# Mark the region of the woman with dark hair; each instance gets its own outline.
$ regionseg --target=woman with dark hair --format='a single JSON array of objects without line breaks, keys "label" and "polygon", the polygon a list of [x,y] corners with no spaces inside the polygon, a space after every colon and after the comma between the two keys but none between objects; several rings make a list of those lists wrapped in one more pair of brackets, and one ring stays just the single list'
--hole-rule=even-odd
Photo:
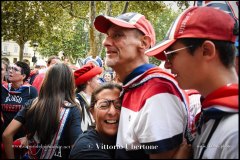
[{"label": "woman with dark hair", "polygon": [[66,65],[62,63],[58,63],[51,67],[47,72],[42,85],[39,93],[39,97],[33,100],[26,104],[25,108],[20,111],[11,122],[3,134],[3,140],[5,147],[6,154],[7,158],[14,158],[13,150],[11,145],[12,143],[12,138],[19,128],[24,125],[27,135],[29,152],[27,153],[30,158],[46,159],[57,158],[67,159],[71,147],[77,138],[82,132],[80,124],[81,124],[80,106],[75,102],[75,98],[74,87],[75,89],[73,74],[70,68]]},{"label": "woman with dark hair", "polygon": [[120,85],[113,83],[105,83],[97,89],[92,93],[90,109],[89,109],[92,114],[95,121],[95,129],[90,129],[85,132],[81,135],[79,137],[76,141],[71,151],[69,158],[74,159],[114,159],[115,150],[118,146],[115,146],[119,119],[120,115],[121,107],[122,104],[119,96],[122,89]]}]

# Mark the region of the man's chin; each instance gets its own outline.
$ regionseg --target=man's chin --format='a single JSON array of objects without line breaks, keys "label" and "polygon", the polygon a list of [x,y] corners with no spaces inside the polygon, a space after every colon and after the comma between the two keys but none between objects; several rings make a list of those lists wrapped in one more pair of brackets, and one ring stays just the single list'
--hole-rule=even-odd
[{"label": "man's chin", "polygon": [[108,67],[112,67],[116,66],[117,63],[111,60],[107,60],[106,63],[106,64]]}]

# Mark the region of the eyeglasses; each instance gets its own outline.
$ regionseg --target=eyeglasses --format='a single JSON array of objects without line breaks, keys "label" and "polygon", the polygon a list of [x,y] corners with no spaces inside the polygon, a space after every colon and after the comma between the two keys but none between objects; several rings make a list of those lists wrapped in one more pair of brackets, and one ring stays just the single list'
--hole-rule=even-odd
[{"label": "eyeglasses", "polygon": [[20,70],[16,67],[12,66],[7,68],[9,69],[7,70],[12,70],[14,72],[20,72]]},{"label": "eyeglasses", "polygon": [[99,108],[101,110],[109,110],[111,106],[111,102],[114,106],[116,108],[114,109],[121,110],[121,108],[122,104],[120,99],[112,100],[105,99],[101,99],[96,101],[97,108]]},{"label": "eyeglasses", "polygon": [[166,55],[166,60],[167,62],[171,62],[171,61],[176,53],[178,51],[189,48],[193,47],[193,45],[192,45],[190,46],[189,46],[181,48],[174,50],[168,52],[164,51],[165,57]]}]

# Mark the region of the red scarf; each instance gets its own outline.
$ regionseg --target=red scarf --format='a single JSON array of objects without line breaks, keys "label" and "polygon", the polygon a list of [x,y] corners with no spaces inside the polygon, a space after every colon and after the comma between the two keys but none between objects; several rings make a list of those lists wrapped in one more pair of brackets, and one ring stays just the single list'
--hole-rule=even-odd
[{"label": "red scarf", "polygon": [[206,97],[202,103],[202,107],[204,110],[210,108],[214,105],[220,105],[225,107],[231,110],[239,111],[238,110],[238,90],[238,84],[228,84],[230,85],[226,85],[218,89],[211,93]]},{"label": "red scarf", "polygon": [[198,129],[199,134],[200,133],[202,124],[206,123],[209,119],[217,119],[222,117],[226,115],[238,113],[238,88],[238,84],[230,84],[219,88],[208,95],[202,102],[202,110],[195,118],[196,125]]}]

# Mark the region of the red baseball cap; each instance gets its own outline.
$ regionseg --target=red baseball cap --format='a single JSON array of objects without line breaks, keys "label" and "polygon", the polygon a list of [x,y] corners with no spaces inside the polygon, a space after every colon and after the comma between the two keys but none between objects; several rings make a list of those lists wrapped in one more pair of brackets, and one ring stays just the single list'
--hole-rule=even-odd
[{"label": "red baseball cap", "polygon": [[154,56],[161,60],[167,60],[163,52],[174,43],[177,39],[184,38],[202,38],[212,40],[219,40],[226,41],[235,42],[237,36],[235,32],[236,28],[236,23],[234,19],[228,14],[220,10],[214,8],[208,7],[191,7],[182,12],[178,17],[173,23],[168,31],[166,36],[163,41],[160,42],[153,47],[146,51],[145,54],[149,56]]},{"label": "red baseball cap", "polygon": [[94,65],[95,64],[89,63],[85,65],[84,65],[79,69],[74,72],[75,83],[77,87],[78,86],[85,83],[89,80],[96,76],[97,75],[101,74],[103,70],[102,68]]},{"label": "red baseball cap", "polygon": [[96,29],[100,32],[105,33],[107,33],[108,29],[110,28],[112,24],[125,28],[134,28],[139,30],[151,38],[151,47],[154,46],[156,40],[155,37],[155,32],[153,27],[151,23],[146,19],[144,15],[137,13],[130,12],[117,16],[119,17],[112,17],[104,15],[100,15],[95,18],[94,25]]}]

